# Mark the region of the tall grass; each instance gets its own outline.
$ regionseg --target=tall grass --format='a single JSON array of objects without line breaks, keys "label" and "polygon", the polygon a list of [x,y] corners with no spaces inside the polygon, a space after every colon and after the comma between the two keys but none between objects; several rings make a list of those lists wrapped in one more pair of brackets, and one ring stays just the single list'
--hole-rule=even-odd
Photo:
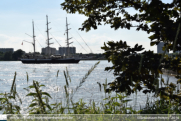
[{"label": "tall grass", "polygon": [[[100,87],[99,88],[100,93],[104,92],[104,96],[101,102],[96,103],[94,100],[90,100],[90,103],[84,102],[83,98],[78,100],[80,101],[74,102],[73,98],[75,94],[86,81],[88,77],[93,71],[97,66],[99,63],[98,61],[92,68],[91,67],[82,79],[81,79],[79,84],[77,85],[75,89],[70,92],[69,89],[70,83],[72,82],[67,67],[64,73],[64,74],[66,85],[64,85],[64,91],[65,97],[61,100],[54,102],[56,103],[50,104],[49,100],[53,98],[52,97],[48,92],[44,92],[41,88],[46,86],[36,81],[34,79],[31,86],[30,84],[27,88],[23,88],[29,93],[25,96],[29,97],[33,97],[31,98],[31,102],[27,107],[29,115],[30,114],[173,114],[171,113],[179,114],[181,113],[181,109],[179,104],[173,104],[171,100],[164,100],[164,98],[159,100],[154,101],[149,101],[149,97],[148,96],[147,101],[145,107],[139,110],[138,111],[134,108],[130,106],[128,108],[128,102],[133,100],[128,99],[127,100],[127,96],[123,93],[117,93],[113,96],[110,91],[107,95],[106,93],[107,83],[107,79],[106,79],[104,84],[99,83],[98,81],[96,86]],[[1,111],[5,114],[20,114],[21,109],[20,105],[16,105],[12,103],[18,101],[22,104],[21,98],[19,96],[16,90],[16,71],[15,73],[11,88],[9,93],[1,93],[0,104],[0,111]],[[161,82],[161,86],[166,85],[164,86],[168,86],[169,80],[170,79],[168,79],[166,84],[162,83],[162,81]],[[27,85],[29,81],[28,73],[27,76]],[[132,99],[137,100],[137,95]],[[57,73],[56,77],[58,77],[59,71],[57,71]],[[162,75],[161,74],[161,78],[162,80]],[[137,105],[136,100],[134,106],[136,103]],[[33,92],[31,91],[34,90]]]}]

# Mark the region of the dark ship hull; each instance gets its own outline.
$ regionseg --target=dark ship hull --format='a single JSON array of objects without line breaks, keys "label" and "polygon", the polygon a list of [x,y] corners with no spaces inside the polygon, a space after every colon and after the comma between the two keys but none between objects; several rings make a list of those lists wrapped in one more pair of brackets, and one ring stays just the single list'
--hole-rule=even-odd
[{"label": "dark ship hull", "polygon": [[55,64],[69,64],[73,63],[71,64],[79,63],[80,59],[21,59],[21,62],[25,64],[48,64],[46,63]]}]

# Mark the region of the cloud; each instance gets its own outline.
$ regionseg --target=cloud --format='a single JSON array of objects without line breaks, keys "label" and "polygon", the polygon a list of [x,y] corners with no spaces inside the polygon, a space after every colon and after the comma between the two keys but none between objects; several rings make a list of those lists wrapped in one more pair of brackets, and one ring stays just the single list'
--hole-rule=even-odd
[{"label": "cloud", "polygon": [[21,37],[9,36],[5,34],[0,34],[1,45],[0,46],[2,48],[14,48],[14,50],[21,49],[21,45],[22,41]]},{"label": "cloud", "polygon": [[[55,43],[50,46],[58,49],[59,45],[56,40],[60,43],[61,46],[66,46],[65,42],[66,38],[64,35],[66,28],[65,26],[66,22],[66,16],[69,24],[70,31],[69,36],[74,38],[70,40],[70,42],[74,41],[72,45],[76,47],[78,52],[87,53],[79,44],[80,43],[89,53],[90,51],[89,49],[83,41],[82,38],[92,50],[93,52],[97,53],[101,53],[101,46],[103,46],[104,42],[111,41],[111,40],[116,41],[121,41],[119,40],[127,41],[128,45],[134,46],[136,43],[141,44],[145,47],[146,50],[155,50],[156,53],[156,47],[150,47],[150,41],[148,38],[148,34],[140,31],[138,32],[132,29],[131,30],[121,29],[115,30],[109,27],[111,25],[99,26],[97,30],[92,29],[88,32],[78,30],[82,25],[82,24],[86,19],[85,15],[73,14],[66,14],[65,10],[60,9],[60,3],[64,1],[57,0],[53,2],[50,1],[40,2],[34,0],[30,2],[24,1],[19,4],[15,6],[11,2],[13,2],[8,0],[3,2],[6,4],[1,10],[1,17],[0,15],[1,20],[0,27],[1,25],[0,33],[0,37],[1,43],[0,47],[9,47],[17,49],[22,49],[26,51],[26,52],[33,51],[33,46],[29,43],[24,42],[23,47],[21,44],[23,39],[24,40],[31,42],[33,41],[32,38],[24,34],[25,33],[32,35],[32,18],[35,24],[36,46],[37,51],[41,52],[41,46],[46,47],[46,41],[47,37],[46,32],[46,15],[48,14],[50,24],[48,28],[52,28],[50,31],[50,37],[54,39],[49,40]],[[11,5],[11,10],[6,5]],[[77,30],[81,36],[81,37],[77,34]],[[22,5],[24,7],[18,7]],[[33,9],[37,7],[39,9]],[[19,2],[15,2],[16,4]],[[11,3],[11,4],[7,4],[7,3]],[[39,42],[41,45],[40,47]]]}]

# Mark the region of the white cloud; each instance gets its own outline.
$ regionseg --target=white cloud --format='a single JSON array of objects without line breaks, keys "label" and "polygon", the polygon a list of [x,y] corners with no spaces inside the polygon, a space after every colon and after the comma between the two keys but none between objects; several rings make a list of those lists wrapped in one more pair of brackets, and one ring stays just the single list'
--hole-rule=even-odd
[{"label": "white cloud", "polygon": [[[7,9],[3,9],[3,13],[1,10],[1,17],[0,15],[1,20],[0,27],[1,25],[0,33],[1,33],[0,37],[1,43],[0,47],[10,47],[15,49],[22,49],[26,51],[26,52],[33,51],[32,45],[24,42],[22,47],[22,40],[33,42],[32,38],[24,34],[27,33],[32,36],[32,20],[34,20],[35,26],[35,32],[36,38],[39,42],[36,42],[36,50],[41,52],[41,47],[39,43],[44,47],[47,45],[45,44],[47,37],[46,32],[46,16],[48,13],[50,22],[49,28],[53,28],[49,31],[54,37],[55,39],[49,41],[55,43],[50,47],[55,47],[58,49],[59,46],[56,40],[60,43],[61,47],[66,45],[65,41],[67,36],[64,36],[65,30],[66,16],[70,25],[69,27],[71,28],[69,37],[73,37],[71,41],[75,42],[72,45],[76,47],[78,52],[86,53],[85,51],[78,43],[78,42],[89,52],[90,52],[89,48],[85,44],[81,38],[77,33],[78,32],[86,42],[92,50],[96,53],[100,53],[104,42],[111,41],[111,40],[116,41],[122,40],[127,41],[128,45],[134,46],[136,43],[141,44],[145,47],[146,50],[154,50],[156,53],[156,47],[150,47],[150,41],[148,38],[148,34],[140,31],[138,32],[132,29],[131,30],[121,29],[115,30],[110,28],[110,25],[103,26],[99,26],[97,30],[93,30],[93,29],[88,32],[78,30],[86,19],[85,15],[71,14],[66,14],[65,10],[60,9],[60,5],[62,1],[54,1],[52,4],[52,1],[45,1],[42,6],[42,2],[33,0],[32,2],[37,3],[36,6],[33,4],[24,4],[22,8],[15,7],[11,10]],[[32,11],[33,6],[39,8],[39,9]],[[6,1],[10,2],[9,0]]]},{"label": "white cloud", "polygon": [[9,36],[5,34],[0,34],[0,38],[1,42],[0,48],[14,48],[14,50],[21,49],[21,45],[22,41],[21,37]]}]

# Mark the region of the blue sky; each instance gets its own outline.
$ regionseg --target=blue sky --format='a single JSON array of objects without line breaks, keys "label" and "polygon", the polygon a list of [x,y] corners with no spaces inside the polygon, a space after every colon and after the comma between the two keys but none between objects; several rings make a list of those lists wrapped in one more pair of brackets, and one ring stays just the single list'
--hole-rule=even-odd
[{"label": "blue sky", "polygon": [[[92,30],[88,32],[78,30],[81,26],[82,23],[86,20],[85,16],[77,14],[67,14],[66,11],[62,10],[60,4],[65,0],[1,0],[0,5],[0,48],[14,48],[14,50],[21,49],[27,52],[33,52],[33,46],[29,43],[23,42],[23,45],[21,45],[23,40],[33,42],[32,38],[25,34],[26,33],[32,36],[32,21],[33,19],[35,24],[36,46],[36,51],[41,52],[41,48],[46,46],[46,39],[47,37],[45,32],[46,30],[46,16],[47,14],[50,22],[49,27],[51,28],[50,33],[50,37],[54,39],[49,41],[55,43],[50,46],[58,49],[59,45],[56,40],[60,43],[61,46],[66,46],[65,39],[66,41],[66,36],[64,35],[65,31],[66,16],[68,19],[69,27],[71,28],[70,33],[70,37],[72,37],[73,44],[70,46],[75,46],[77,53],[90,53],[90,49],[86,45],[84,42],[85,40],[86,42],[94,53],[102,53],[101,46],[103,46],[104,42],[111,41],[118,41],[120,40],[127,41],[128,45],[133,46],[137,43],[142,45],[147,50],[151,50],[155,52],[157,51],[156,46],[150,48],[150,41],[148,38],[149,35],[145,32],[141,31],[137,31],[134,29],[129,30],[123,29],[119,29],[117,30],[111,29],[109,25],[103,26],[99,26],[97,30]],[[173,0],[161,0],[166,3]],[[130,12],[134,12],[134,10],[130,8]],[[84,49],[78,44],[80,43],[84,48]],[[82,38],[85,39],[83,42]],[[80,38],[79,33],[81,36]]]}]

